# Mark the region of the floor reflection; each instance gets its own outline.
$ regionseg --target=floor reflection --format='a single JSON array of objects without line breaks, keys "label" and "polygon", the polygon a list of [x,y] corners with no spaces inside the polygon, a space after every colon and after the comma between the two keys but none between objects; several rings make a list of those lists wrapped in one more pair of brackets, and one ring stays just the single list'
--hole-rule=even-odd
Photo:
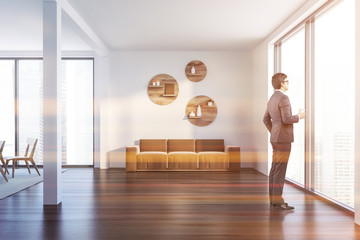
[{"label": "floor reflection", "polygon": [[286,210],[270,210],[269,219],[268,218],[269,227],[269,231],[268,235],[274,237],[274,239],[286,239],[285,236],[284,229],[287,216],[294,214],[294,211]]},{"label": "floor reflection", "polygon": [[62,231],[61,228],[61,224],[57,224],[62,221],[62,205],[60,204],[58,205],[47,205],[43,207],[43,222],[42,220],[43,226],[43,239],[55,239],[53,240],[61,239],[60,232]]}]

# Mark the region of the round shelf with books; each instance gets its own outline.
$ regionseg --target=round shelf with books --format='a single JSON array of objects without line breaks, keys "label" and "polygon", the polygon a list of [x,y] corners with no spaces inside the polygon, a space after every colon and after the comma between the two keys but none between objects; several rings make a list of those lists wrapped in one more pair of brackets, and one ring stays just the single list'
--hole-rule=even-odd
[{"label": "round shelf with books", "polygon": [[162,105],[166,105],[171,103],[177,98],[179,91],[179,87],[177,81],[171,76],[167,74],[159,74],[157,75],[151,79],[148,85],[148,95],[151,100],[152,101],[157,104]]}]

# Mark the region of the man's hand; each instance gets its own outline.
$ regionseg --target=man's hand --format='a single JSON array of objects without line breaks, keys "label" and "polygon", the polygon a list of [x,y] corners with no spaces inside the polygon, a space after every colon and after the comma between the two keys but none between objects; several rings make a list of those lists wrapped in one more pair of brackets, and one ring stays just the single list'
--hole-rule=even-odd
[{"label": "man's hand", "polygon": [[306,114],[305,111],[299,111],[299,113],[297,114],[299,117],[299,119],[301,119],[305,118]]}]

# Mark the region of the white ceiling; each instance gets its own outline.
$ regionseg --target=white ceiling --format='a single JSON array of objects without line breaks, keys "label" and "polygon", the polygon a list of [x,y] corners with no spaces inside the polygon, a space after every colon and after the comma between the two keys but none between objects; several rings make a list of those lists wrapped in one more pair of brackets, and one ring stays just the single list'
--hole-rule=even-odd
[{"label": "white ceiling", "polygon": [[[254,48],[278,26],[308,0],[67,0],[110,50],[241,50]],[[0,50],[42,50],[42,0],[0,0]],[[63,21],[63,41],[62,46],[63,50],[90,50],[89,46],[72,30],[67,21]]]},{"label": "white ceiling", "polygon": [[[0,0],[0,51],[12,51],[16,50],[37,51],[42,50],[42,0]],[[68,25],[69,20],[67,15],[63,14],[62,29],[62,50],[83,51],[92,50],[87,43],[80,38]]]}]

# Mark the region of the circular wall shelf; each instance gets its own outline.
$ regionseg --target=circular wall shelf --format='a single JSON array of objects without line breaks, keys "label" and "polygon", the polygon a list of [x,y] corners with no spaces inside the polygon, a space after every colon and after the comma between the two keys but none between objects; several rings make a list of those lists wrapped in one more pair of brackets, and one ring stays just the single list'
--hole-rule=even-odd
[{"label": "circular wall shelf", "polygon": [[190,81],[197,82],[198,82],[204,79],[207,73],[207,69],[204,63],[200,61],[196,60],[194,60],[187,64],[187,65],[185,69],[185,73],[187,77]]},{"label": "circular wall shelf", "polygon": [[212,99],[208,97],[203,95],[199,95],[191,99],[188,103],[186,109],[186,115],[191,123],[197,126],[206,126],[212,123],[215,119],[217,115],[217,107],[215,103]]},{"label": "circular wall shelf", "polygon": [[171,103],[177,98],[179,91],[179,87],[177,81],[171,76],[167,74],[161,74],[157,75],[151,79],[148,85],[148,94],[150,99],[155,103],[161,105],[166,105]]}]

